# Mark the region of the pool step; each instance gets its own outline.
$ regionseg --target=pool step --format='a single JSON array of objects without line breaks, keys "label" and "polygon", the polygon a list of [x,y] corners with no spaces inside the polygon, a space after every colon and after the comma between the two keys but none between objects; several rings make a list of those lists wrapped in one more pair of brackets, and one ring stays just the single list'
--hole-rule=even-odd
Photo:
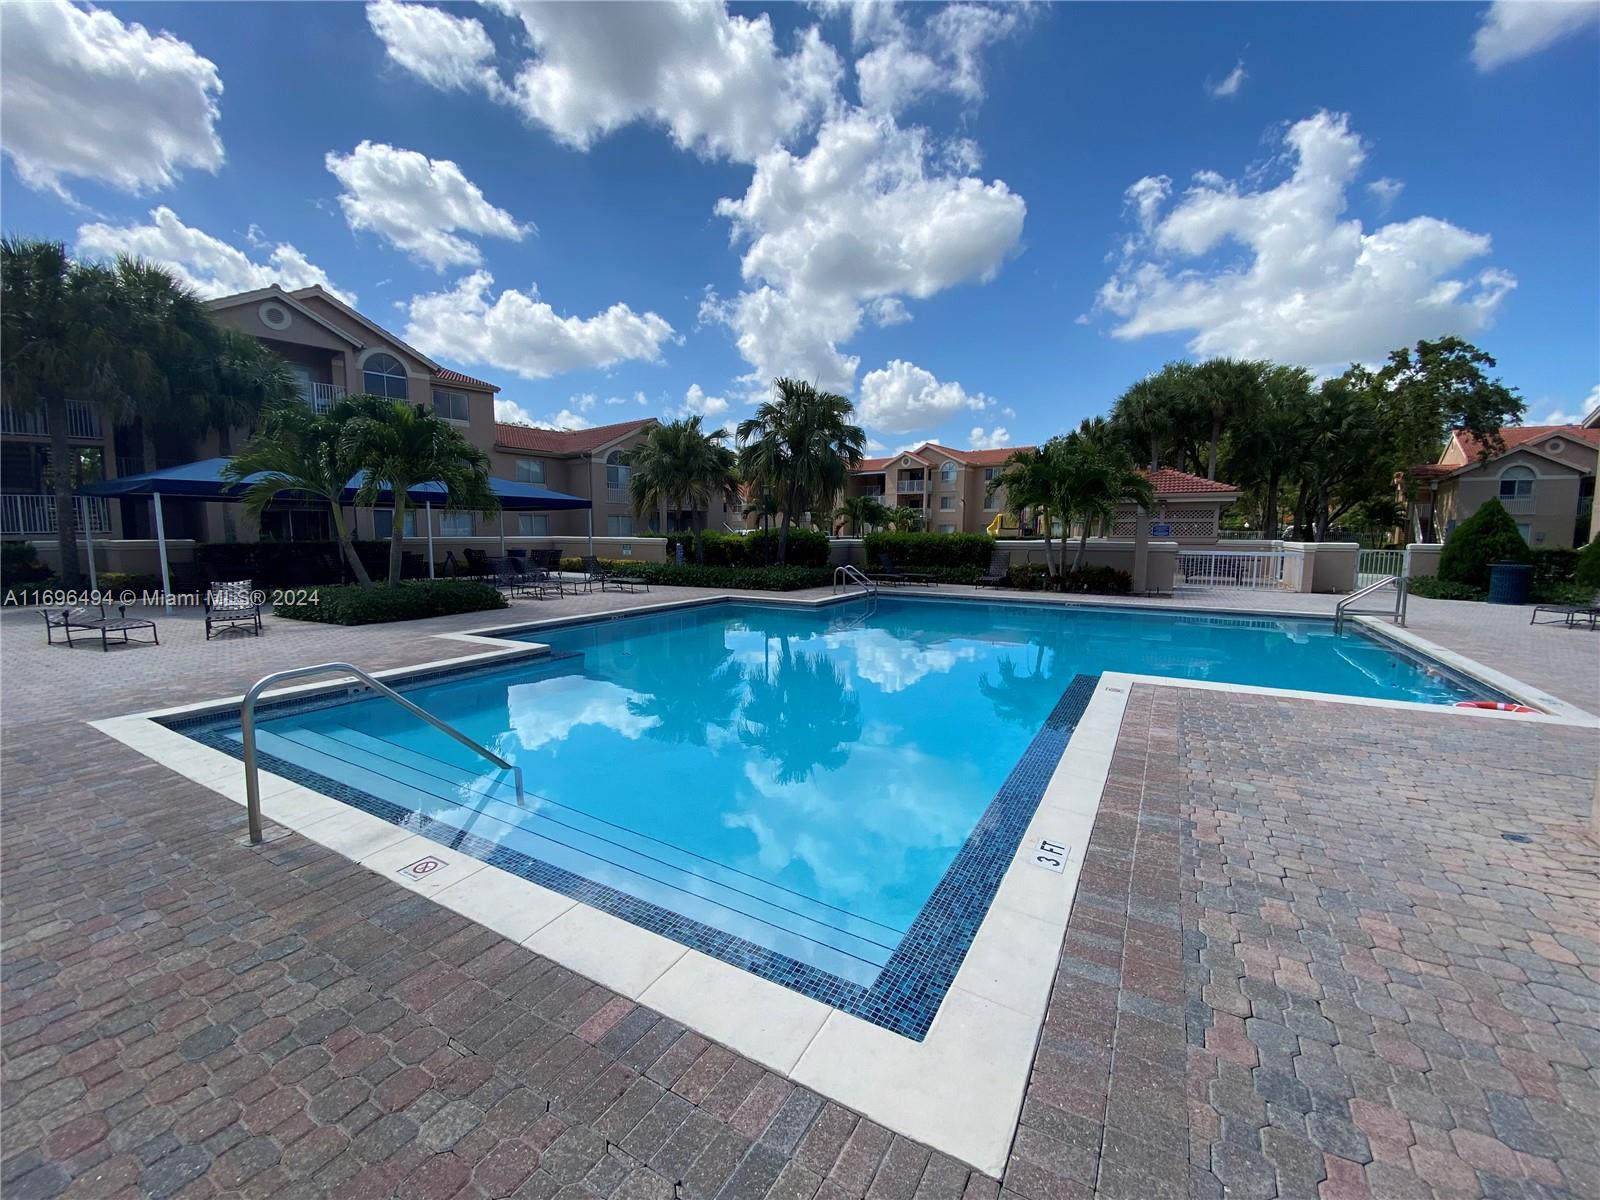
[{"label": "pool step", "polygon": [[662,843],[654,842],[529,794],[526,809],[516,806],[514,785],[497,769],[460,768],[357,730],[292,729],[259,731],[260,750],[554,866],[848,978],[868,983],[898,944],[899,935]]}]

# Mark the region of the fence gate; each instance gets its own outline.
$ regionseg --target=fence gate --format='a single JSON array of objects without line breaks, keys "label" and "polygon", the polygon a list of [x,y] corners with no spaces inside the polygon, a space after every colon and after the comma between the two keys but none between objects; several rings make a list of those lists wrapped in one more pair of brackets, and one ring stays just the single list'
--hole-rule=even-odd
[{"label": "fence gate", "polygon": [[1386,578],[1398,578],[1403,574],[1405,552],[1401,550],[1364,550],[1360,552],[1358,568],[1357,588],[1367,586]]},{"label": "fence gate", "polygon": [[1252,590],[1299,590],[1303,559],[1300,553],[1280,550],[1259,551],[1195,550],[1178,552],[1175,583],[1179,586],[1211,588],[1222,587]]}]

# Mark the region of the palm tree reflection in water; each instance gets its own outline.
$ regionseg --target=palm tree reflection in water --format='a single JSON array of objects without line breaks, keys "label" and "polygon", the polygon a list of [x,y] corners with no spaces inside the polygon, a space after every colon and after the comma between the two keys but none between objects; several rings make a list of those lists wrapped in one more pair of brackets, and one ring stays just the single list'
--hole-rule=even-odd
[{"label": "palm tree reflection in water", "polygon": [[860,698],[849,688],[843,671],[825,654],[794,653],[789,636],[779,637],[780,651],[775,672],[769,655],[765,667],[744,672],[750,695],[743,710],[739,736],[741,743],[771,761],[776,782],[783,784],[798,784],[810,779],[817,769],[838,770],[850,759],[850,748],[862,737]]}]

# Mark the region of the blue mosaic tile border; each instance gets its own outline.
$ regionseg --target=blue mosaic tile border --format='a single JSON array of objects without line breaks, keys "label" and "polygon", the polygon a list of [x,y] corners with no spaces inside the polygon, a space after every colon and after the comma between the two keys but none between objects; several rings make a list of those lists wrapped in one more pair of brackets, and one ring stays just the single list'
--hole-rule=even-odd
[{"label": "blue mosaic tile border", "polygon": [[[436,818],[422,815],[268,753],[257,753],[261,767],[391,823],[812,998],[916,1041],[923,1040],[997,891],[1075,727],[1093,695],[1099,675],[1075,675],[974,828],[922,910],[870,988],[478,836]],[[242,747],[227,734],[238,722],[228,714],[207,714],[164,723],[210,747],[242,759]],[[329,696],[284,699],[261,707],[261,713],[312,710],[350,701],[343,691]],[[424,682],[491,671],[506,664],[476,664],[427,675]],[[577,656],[562,654],[525,661],[536,666]]]}]

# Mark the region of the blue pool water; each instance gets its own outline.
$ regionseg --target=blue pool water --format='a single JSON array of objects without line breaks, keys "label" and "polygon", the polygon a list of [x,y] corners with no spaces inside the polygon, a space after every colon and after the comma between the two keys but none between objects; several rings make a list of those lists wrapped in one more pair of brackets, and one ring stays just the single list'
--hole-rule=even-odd
[{"label": "blue pool water", "polygon": [[[1335,637],[1328,622],[886,598],[870,614],[862,600],[814,611],[753,603],[720,604],[539,630],[522,636],[552,645],[554,657],[409,685],[408,697],[522,768],[528,795],[520,808],[510,780],[462,747],[380,699],[298,702],[265,710],[258,739],[265,765],[516,872],[910,1035],[921,1036],[976,927],[1099,673],[1109,670],[1438,703],[1484,694],[1357,631]],[[210,721],[188,731],[215,746],[237,750],[238,726]]]}]

